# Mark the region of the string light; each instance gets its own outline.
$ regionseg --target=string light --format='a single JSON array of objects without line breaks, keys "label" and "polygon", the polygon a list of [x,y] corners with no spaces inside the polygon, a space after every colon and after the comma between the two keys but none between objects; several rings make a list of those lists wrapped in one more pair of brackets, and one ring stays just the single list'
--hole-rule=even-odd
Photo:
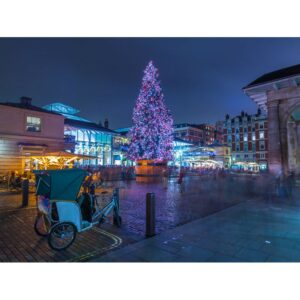
[{"label": "string light", "polygon": [[159,161],[172,160],[173,158],[172,152],[173,144],[173,119],[165,104],[164,98],[158,77],[159,75],[158,70],[151,60],[144,71],[144,75],[142,81],[142,85],[133,112],[133,126],[129,132],[129,136],[131,140],[127,155],[128,158],[134,161],[144,159],[153,159]]}]

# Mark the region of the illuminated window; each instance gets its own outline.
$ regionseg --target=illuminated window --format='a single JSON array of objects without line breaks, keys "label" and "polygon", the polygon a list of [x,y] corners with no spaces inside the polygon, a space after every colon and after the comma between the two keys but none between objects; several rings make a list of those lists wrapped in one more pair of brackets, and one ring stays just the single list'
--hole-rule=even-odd
[{"label": "illuminated window", "polygon": [[247,142],[248,140],[248,139],[247,135],[244,135],[244,142]]},{"label": "illuminated window", "polygon": [[255,141],[256,139],[255,134],[256,133],[252,134],[252,141]]},{"label": "illuminated window", "polygon": [[40,132],[41,130],[41,119],[39,117],[35,117],[27,116],[26,123],[26,131],[31,132]]},{"label": "illuminated window", "polygon": [[260,132],[259,133],[259,138],[262,139],[264,138],[264,132],[262,131]]}]

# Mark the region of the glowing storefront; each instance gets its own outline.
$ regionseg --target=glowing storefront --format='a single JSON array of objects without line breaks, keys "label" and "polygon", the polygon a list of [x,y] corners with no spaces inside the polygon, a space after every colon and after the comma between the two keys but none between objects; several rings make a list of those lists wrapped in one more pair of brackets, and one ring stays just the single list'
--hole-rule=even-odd
[{"label": "glowing storefront", "polygon": [[44,106],[44,109],[61,114],[65,117],[64,127],[65,143],[65,147],[66,151],[77,154],[93,157],[93,158],[80,161],[80,164],[87,165],[112,165],[112,148],[113,136],[117,134],[116,132],[78,116],[79,110],[61,103],[54,103]]}]

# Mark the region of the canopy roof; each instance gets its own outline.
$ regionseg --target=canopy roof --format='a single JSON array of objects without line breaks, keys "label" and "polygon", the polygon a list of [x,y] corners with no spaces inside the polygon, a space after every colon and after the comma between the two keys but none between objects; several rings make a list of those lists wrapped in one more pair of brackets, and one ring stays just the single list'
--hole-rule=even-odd
[{"label": "canopy roof", "polygon": [[25,155],[27,157],[43,157],[54,156],[61,157],[72,158],[89,159],[93,159],[96,157],[94,156],[84,155],[80,154],[76,154],[64,151],[58,151],[54,152],[44,152],[43,154],[39,154]]},{"label": "canopy roof", "polygon": [[76,200],[82,184],[87,174],[86,170],[78,169],[68,169],[66,170],[58,170],[36,171],[33,172],[36,174],[36,181],[37,189],[36,194],[46,196],[53,200],[57,200],[74,201]]}]

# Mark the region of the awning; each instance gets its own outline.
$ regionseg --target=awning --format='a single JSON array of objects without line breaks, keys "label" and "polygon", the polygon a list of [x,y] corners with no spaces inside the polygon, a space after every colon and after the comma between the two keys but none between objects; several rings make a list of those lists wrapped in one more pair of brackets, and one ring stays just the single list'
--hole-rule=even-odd
[{"label": "awning", "polygon": [[65,151],[57,151],[55,152],[45,152],[42,154],[36,154],[26,155],[22,155],[22,157],[27,157],[25,158],[32,157],[37,157],[35,158],[44,157],[61,157],[66,158],[83,159],[95,159],[98,157],[88,155],[76,154]]},{"label": "awning", "polygon": [[61,157],[72,158],[72,157],[76,158],[76,157],[80,159],[96,159],[97,157],[89,155],[85,155],[72,153],[65,151],[58,151],[56,152],[46,152],[42,155],[40,156],[56,156]]}]

